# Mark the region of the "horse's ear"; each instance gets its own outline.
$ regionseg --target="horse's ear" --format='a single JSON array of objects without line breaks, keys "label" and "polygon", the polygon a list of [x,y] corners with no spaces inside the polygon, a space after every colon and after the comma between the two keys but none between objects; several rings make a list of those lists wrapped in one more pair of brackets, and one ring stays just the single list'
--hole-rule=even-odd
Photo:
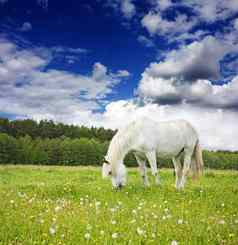
[{"label": "horse's ear", "polygon": [[102,170],[102,177],[105,178],[111,175],[111,165],[107,163],[103,163]]}]

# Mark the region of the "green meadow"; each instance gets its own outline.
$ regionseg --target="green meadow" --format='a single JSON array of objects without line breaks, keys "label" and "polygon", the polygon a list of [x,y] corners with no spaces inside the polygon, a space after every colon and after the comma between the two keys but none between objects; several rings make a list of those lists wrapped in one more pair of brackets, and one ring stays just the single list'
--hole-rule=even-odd
[{"label": "green meadow", "polygon": [[17,166],[10,165],[2,166],[0,168],[0,245],[39,245],[48,244],[52,245],[75,244],[165,244],[173,245],[181,244],[238,244],[238,171],[206,171],[201,179],[196,182],[188,181],[184,191],[176,191],[174,187],[174,177],[171,170],[161,169],[162,187],[154,186],[152,176],[150,176],[151,187],[144,188],[137,168],[129,169],[127,186],[120,191],[113,190],[110,180],[101,179],[101,169],[97,167]]}]

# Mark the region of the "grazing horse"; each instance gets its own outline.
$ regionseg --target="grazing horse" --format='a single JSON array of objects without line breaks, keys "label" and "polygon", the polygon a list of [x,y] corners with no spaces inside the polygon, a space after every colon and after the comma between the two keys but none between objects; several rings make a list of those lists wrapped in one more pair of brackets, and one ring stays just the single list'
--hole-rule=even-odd
[{"label": "grazing horse", "polygon": [[[138,164],[145,185],[149,185],[146,168],[146,160],[148,160],[152,173],[155,177],[155,182],[160,185],[160,179],[158,173],[156,158],[157,156],[169,158],[172,158],[176,175],[175,187],[183,190],[190,167],[193,171],[194,175],[198,176],[201,174],[203,166],[202,151],[199,144],[198,135],[194,128],[186,120],[179,120],[163,122],[157,122],[144,117],[132,122],[125,127],[121,129],[115,134],[110,143],[107,154],[104,158],[102,173],[103,177],[111,176],[113,187],[120,188],[126,184],[126,169],[123,163],[124,158],[129,151],[133,151]],[[181,160],[183,158],[183,165],[182,167]]]}]

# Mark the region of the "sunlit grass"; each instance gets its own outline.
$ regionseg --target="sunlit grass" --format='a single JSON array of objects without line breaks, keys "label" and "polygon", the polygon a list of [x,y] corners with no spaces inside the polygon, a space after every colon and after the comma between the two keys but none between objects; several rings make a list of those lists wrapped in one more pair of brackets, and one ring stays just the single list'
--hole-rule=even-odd
[{"label": "sunlit grass", "polygon": [[189,182],[184,191],[177,192],[174,187],[174,178],[171,170],[161,170],[162,187],[152,186],[148,188],[143,187],[139,174],[136,169],[129,170],[129,184],[120,191],[112,190],[110,180],[101,180],[100,168],[86,167],[55,167],[17,166],[1,166],[0,171],[0,244],[59,244],[187,244],[238,244],[238,173],[230,171],[208,171],[198,183]]}]

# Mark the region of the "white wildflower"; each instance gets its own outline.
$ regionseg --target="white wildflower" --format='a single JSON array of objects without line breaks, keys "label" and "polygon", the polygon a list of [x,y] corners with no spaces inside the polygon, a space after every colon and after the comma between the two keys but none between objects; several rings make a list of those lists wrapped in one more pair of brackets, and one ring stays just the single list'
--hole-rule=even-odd
[{"label": "white wildflower", "polygon": [[112,236],[113,240],[114,239],[118,238],[118,233],[113,233]]},{"label": "white wildflower", "polygon": [[56,228],[54,227],[50,227],[49,229],[49,233],[52,235],[54,235],[56,232]]},{"label": "white wildflower", "polygon": [[177,224],[183,224],[183,220],[181,219],[180,218],[177,222]]},{"label": "white wildflower", "polygon": [[61,207],[60,206],[56,206],[55,208],[55,212],[57,212],[61,210]]},{"label": "white wildflower", "polygon": [[95,203],[95,207],[96,205],[97,207],[101,205],[101,203],[102,202],[98,201]]},{"label": "white wildflower", "polygon": [[138,235],[143,235],[145,231],[139,227],[138,227],[136,231],[137,231]]},{"label": "white wildflower", "polygon": [[218,221],[218,224],[224,225],[225,224],[225,220],[222,220]]},{"label": "white wildflower", "polygon": [[115,222],[117,221],[113,220],[112,219],[111,224],[115,225],[117,223]]},{"label": "white wildflower", "polygon": [[91,235],[89,234],[91,233],[85,233],[84,238],[88,240],[89,240]]},{"label": "white wildflower", "polygon": [[178,245],[178,242],[175,240],[174,239],[171,243],[171,245]]},{"label": "white wildflower", "polygon": [[137,214],[137,212],[134,208],[132,211],[133,214]]}]

